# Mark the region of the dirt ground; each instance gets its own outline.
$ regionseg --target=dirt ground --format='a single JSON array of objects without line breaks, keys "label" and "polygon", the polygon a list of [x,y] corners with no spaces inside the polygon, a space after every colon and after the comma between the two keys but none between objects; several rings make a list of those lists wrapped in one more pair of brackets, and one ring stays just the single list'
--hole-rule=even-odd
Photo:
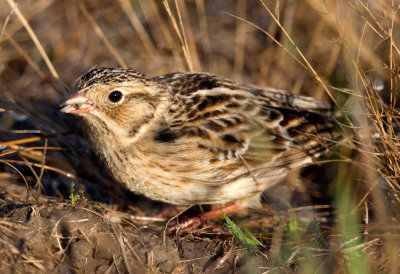
[{"label": "dirt ground", "polygon": [[[121,200],[135,198],[136,202],[130,203],[110,204],[88,201],[82,191],[77,192],[80,196],[72,206],[72,201],[38,194],[37,190],[32,188],[28,196],[24,186],[13,182],[2,180],[0,184],[2,188],[0,212],[0,273],[163,273],[255,273],[267,270],[278,270],[284,266],[285,272],[295,272],[296,268],[292,261],[279,266],[271,264],[271,254],[280,253],[280,248],[276,249],[276,239],[284,237],[285,233],[280,229],[290,218],[286,210],[277,211],[266,205],[264,209],[249,210],[229,215],[236,224],[243,224],[256,235],[261,244],[256,246],[244,245],[235,238],[223,219],[209,221],[206,225],[193,232],[183,235],[178,234],[166,235],[165,230],[168,218],[153,218],[158,211],[167,210],[172,206],[151,201],[122,191],[120,195]],[[296,216],[312,223],[311,215],[318,211],[307,207]],[[180,216],[181,220],[197,214],[200,210],[194,207]],[[328,220],[327,212],[322,211],[315,217],[321,220]],[[285,191],[278,188],[273,192]],[[277,208],[283,205],[275,204]],[[267,197],[271,202],[273,198]]]},{"label": "dirt ground", "polygon": [[181,236],[169,236],[163,237],[163,225],[139,225],[134,221],[121,217],[128,214],[122,212],[120,217],[115,211],[111,213],[97,206],[75,206],[55,199],[42,204],[37,203],[17,205],[9,204],[3,207],[1,213],[5,216],[0,220],[1,230],[1,273],[34,273],[38,272],[67,273],[72,272],[99,273],[141,273],[150,272],[173,273],[192,273],[213,272],[222,273],[239,272],[256,267],[267,266],[268,260],[267,251],[260,247],[251,251],[240,247],[233,241],[232,236],[228,231],[216,233],[198,233]]}]

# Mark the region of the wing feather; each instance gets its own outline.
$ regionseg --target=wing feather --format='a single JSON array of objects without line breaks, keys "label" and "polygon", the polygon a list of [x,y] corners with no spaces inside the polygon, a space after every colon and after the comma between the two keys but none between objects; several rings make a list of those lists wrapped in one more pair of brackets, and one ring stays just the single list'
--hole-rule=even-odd
[{"label": "wing feather", "polygon": [[329,140],[335,139],[337,133],[330,117],[332,108],[329,104],[304,96],[295,96],[287,91],[240,84],[206,73],[181,73],[161,76],[153,79],[166,83],[172,87],[171,91],[174,95],[174,102],[170,109],[170,120],[166,128],[160,132],[161,139],[167,140],[171,142],[184,141],[196,144],[198,148],[206,150],[211,153],[210,163],[230,172],[243,166],[243,159],[252,170],[265,169],[272,169],[278,167],[296,167],[312,161],[333,144]]}]

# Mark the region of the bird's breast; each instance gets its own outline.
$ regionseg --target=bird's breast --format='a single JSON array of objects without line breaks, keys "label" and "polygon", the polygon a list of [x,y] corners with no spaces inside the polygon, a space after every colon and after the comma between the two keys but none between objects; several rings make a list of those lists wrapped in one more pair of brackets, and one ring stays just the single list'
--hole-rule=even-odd
[{"label": "bird's breast", "polygon": [[211,158],[206,151],[180,146],[170,146],[166,148],[155,145],[149,146],[142,144],[133,146],[123,152],[124,158],[110,156],[110,161],[118,161],[118,163],[113,162],[108,164],[111,173],[115,180],[122,184],[132,191],[143,195],[151,199],[174,204],[186,205],[193,204],[204,204],[227,203],[239,199],[255,195],[260,192],[260,187],[258,187],[250,176],[236,176],[248,172],[242,165],[232,172],[232,170],[226,171],[210,163]]}]

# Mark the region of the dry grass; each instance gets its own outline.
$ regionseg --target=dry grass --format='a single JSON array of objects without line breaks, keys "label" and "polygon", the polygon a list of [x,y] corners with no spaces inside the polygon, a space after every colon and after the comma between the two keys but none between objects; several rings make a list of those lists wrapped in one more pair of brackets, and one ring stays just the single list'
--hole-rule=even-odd
[{"label": "dry grass", "polygon": [[[361,273],[374,272],[397,273],[400,267],[399,216],[400,166],[398,97],[399,92],[400,30],[399,1],[331,0],[292,1],[288,0],[261,1],[255,0],[220,1],[187,0],[139,1],[56,1],[52,0],[20,1],[7,0],[0,3],[0,197],[0,269],[19,272],[40,272],[76,270],[120,271],[175,272],[225,271],[294,272]],[[58,105],[67,95],[77,77],[95,65],[130,67],[151,76],[183,70],[207,71],[247,83],[272,86],[330,101],[335,105],[338,122],[345,138],[338,146],[332,159],[321,164],[322,168],[311,167],[290,177],[287,182],[292,188],[277,189],[287,201],[273,209],[266,209],[236,217],[263,245],[241,250],[227,230],[218,235],[205,229],[181,239],[170,240],[162,247],[162,226],[154,222],[143,226],[143,219],[159,211],[150,209],[164,206],[126,193],[113,184],[88,151],[77,121],[58,112]],[[76,205],[59,202],[73,195],[79,195]],[[105,241],[112,246],[107,253],[100,241]],[[77,227],[66,225],[80,221],[88,224]],[[131,218],[131,214],[143,217],[140,222]],[[67,222],[62,212],[68,212]],[[203,251],[196,254],[190,248]],[[159,263],[163,258],[171,263]]]}]

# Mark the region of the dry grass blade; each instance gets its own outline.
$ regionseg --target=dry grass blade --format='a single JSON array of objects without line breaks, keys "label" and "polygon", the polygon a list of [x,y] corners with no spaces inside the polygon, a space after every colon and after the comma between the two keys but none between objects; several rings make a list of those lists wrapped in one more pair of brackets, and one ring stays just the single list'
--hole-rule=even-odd
[{"label": "dry grass blade", "polygon": [[180,25],[183,38],[185,42],[190,59],[191,57],[192,69],[190,70],[197,71],[203,71],[201,65],[195,40],[191,22],[190,22],[186,5],[185,1],[179,1],[179,7],[177,0],[175,0],[175,5],[178,15]]},{"label": "dry grass blade", "polygon": [[60,147],[47,147],[47,148],[39,146],[37,147],[25,147],[14,145],[10,146],[7,147],[10,149],[4,150],[1,154],[0,152],[0,157],[2,157],[8,155],[17,153],[21,154],[27,158],[39,161],[43,157],[43,153],[39,150],[45,150],[43,149],[49,150],[53,150],[60,151],[63,149]]},{"label": "dry grass blade", "polygon": [[29,166],[43,168],[47,170],[53,171],[62,175],[69,178],[73,179],[77,179],[77,178],[74,174],[70,173],[58,168],[46,165],[39,164],[37,163],[31,163],[30,161],[28,165],[28,163],[24,161],[14,160],[9,159],[7,160],[1,160],[1,162],[13,163],[18,164],[27,165]]},{"label": "dry grass blade", "polygon": [[[141,8],[142,9],[147,21],[150,25],[150,29],[154,31],[155,40],[160,41],[165,41],[166,45],[167,45],[173,49],[177,46],[170,29],[168,24],[166,22],[168,18],[163,17],[160,11],[156,1],[146,1],[144,2],[140,2]],[[174,62],[180,66],[178,67],[184,67],[185,62],[183,58],[178,50],[173,50],[172,53],[174,57]],[[165,65],[163,62],[161,64]],[[160,69],[164,70],[165,68]]]},{"label": "dry grass blade", "polygon": [[[241,81],[242,79],[244,65],[246,37],[246,28],[247,24],[245,24],[239,21],[237,21],[236,28],[235,43],[234,74],[238,76],[238,81]],[[238,17],[246,19],[246,5],[247,1],[245,0],[241,0],[237,2],[237,4],[236,9],[238,13]]]},{"label": "dry grass blade", "polygon": [[119,53],[111,43],[106,36],[100,27],[94,19],[87,10],[85,6],[82,2],[79,2],[79,7],[83,14],[87,19],[90,23],[98,36],[102,41],[110,52],[114,57],[118,63],[122,68],[127,68],[126,64]]},{"label": "dry grass blade", "polygon": [[25,177],[16,167],[9,163],[11,161],[9,160],[5,161],[0,159],[0,163],[2,163],[10,167],[14,170],[20,175],[24,182],[26,186],[27,192],[27,193],[29,197],[29,192],[30,190],[29,185]]},{"label": "dry grass blade", "polygon": [[38,39],[36,35],[25,18],[22,14],[15,2],[12,0],[7,0],[7,1],[27,31],[35,45],[40,53],[51,73],[54,78],[58,79],[60,78],[49,58],[46,52]]},{"label": "dry grass blade", "polygon": [[227,12],[223,12],[226,14],[230,16],[246,23],[255,28],[259,30],[265,34],[275,43],[281,48],[288,54],[300,65],[305,69],[307,69],[307,67],[294,55],[282,44],[271,35],[270,33],[263,29],[259,26],[247,20],[233,14]]},{"label": "dry grass blade", "polygon": [[27,138],[19,139],[14,140],[0,143],[0,146],[5,146],[5,147],[9,146],[22,144],[26,143],[35,142],[39,141],[43,139],[42,137],[37,136],[35,137],[31,137]]},{"label": "dry grass blade", "polygon": [[[383,32],[383,35],[376,30],[378,29],[374,28],[371,24],[369,24],[369,20],[365,19],[365,20],[373,30],[382,38],[387,39],[391,41],[391,46],[396,50],[399,55],[400,53],[400,52],[397,46],[393,43],[392,38],[393,37],[391,32],[387,32],[379,22],[375,16],[373,14],[368,6],[360,0],[357,2],[361,5],[371,18],[373,22],[377,25],[380,31]],[[394,22],[394,17],[396,13],[396,11],[392,10],[391,14],[390,14],[389,12],[389,16],[391,15],[391,19],[392,23]],[[355,8],[353,4],[351,2],[350,5],[354,8]],[[392,4],[394,4],[393,2],[392,0]]]},{"label": "dry grass blade", "polygon": [[147,51],[147,53],[150,58],[156,55],[156,50],[151,40],[135,12],[132,6],[132,3],[128,0],[119,0],[121,6],[124,11],[128,17],[132,25],[142,41],[143,45]]},{"label": "dry grass blade", "polygon": [[25,57],[24,58],[28,63],[38,74],[42,79],[46,79],[47,77],[45,73],[43,73],[39,67],[32,59],[18,44],[11,36],[8,36],[7,38],[10,43],[11,43],[21,56]]},{"label": "dry grass blade", "polygon": [[325,83],[314,69],[307,59],[303,54],[291,37],[286,31],[279,21],[270,10],[263,1],[264,0],[259,0],[260,2],[271,17],[274,21],[279,27],[285,35],[286,38],[290,41],[291,45],[295,48],[297,53],[301,56],[302,59],[305,63],[308,70],[312,73],[314,77],[320,84],[324,89],[329,96],[333,103],[339,108],[340,108],[340,106],[331,92],[328,88]]},{"label": "dry grass blade", "polygon": [[[189,71],[193,71],[193,67],[192,60],[189,49],[188,45],[184,31],[184,29],[180,29],[177,22],[175,17],[172,13],[171,9],[167,0],[164,0],[163,2],[165,9],[167,12],[173,27],[181,43],[181,47],[184,54],[187,66]],[[180,15],[179,8],[177,2],[175,2],[178,13],[179,18],[180,26],[183,27],[182,22]]]},{"label": "dry grass blade", "polygon": [[201,43],[203,48],[203,52],[207,55],[208,70],[210,70],[212,60],[211,59],[211,44],[208,30],[209,28],[207,20],[207,16],[206,14],[204,0],[197,0],[195,1],[197,13],[199,18],[199,25],[201,37]]},{"label": "dry grass blade", "polygon": [[117,240],[120,246],[124,262],[128,273],[133,273],[130,271],[130,267],[129,265],[127,256],[125,248],[124,239],[119,227],[113,223],[111,223],[111,226],[113,230]]},{"label": "dry grass blade", "polygon": [[231,257],[234,251],[234,250],[233,239],[231,243],[232,245],[228,252],[221,258],[217,260],[214,264],[213,269],[212,267],[212,272],[216,271],[219,268]]},{"label": "dry grass blade", "polygon": [[1,26],[0,37],[0,43],[2,42],[5,32],[7,26],[10,19],[10,18],[14,12],[13,9],[8,16],[6,18],[4,22],[2,28]]}]

